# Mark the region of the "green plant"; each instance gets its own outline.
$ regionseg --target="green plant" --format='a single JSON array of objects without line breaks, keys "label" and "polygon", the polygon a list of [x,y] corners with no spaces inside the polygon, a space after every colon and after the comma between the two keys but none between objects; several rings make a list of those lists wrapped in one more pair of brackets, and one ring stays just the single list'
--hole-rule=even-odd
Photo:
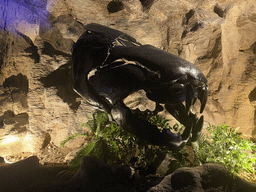
[{"label": "green plant", "polygon": [[65,140],[60,143],[63,148],[67,142],[75,137],[81,137],[81,136],[89,138],[90,142],[84,146],[77,152],[76,156],[70,163],[74,169],[79,166],[81,158],[88,155],[93,155],[111,164],[115,163],[126,162],[130,155],[130,150],[135,140],[136,140],[132,134],[124,130],[114,122],[109,122],[107,113],[96,113],[92,115],[92,119],[85,123],[81,124],[81,126],[85,126],[90,129],[91,133],[87,133],[83,135],[81,134],[75,134],[70,136]]},{"label": "green plant", "polygon": [[[171,151],[165,146],[158,146],[150,145],[149,143],[145,142],[144,141],[144,145],[138,145],[139,150],[138,157],[138,164],[144,164],[142,171],[146,173],[144,174],[150,173],[151,169],[153,172],[161,163],[165,158],[167,154],[168,155],[172,157],[172,158],[169,163],[168,169],[166,173],[168,174],[173,172],[174,171],[178,168],[185,166],[190,162],[188,156],[189,158],[189,155],[187,151],[187,146],[185,146],[179,150],[175,151]],[[184,130],[184,126],[179,125],[181,124],[176,123],[172,126],[171,127],[169,123],[171,120],[158,115],[149,115],[145,116],[141,116],[140,118],[148,120],[151,124],[155,125],[161,129],[161,128],[165,128],[169,129],[173,132],[181,132]],[[175,163],[175,166],[172,165]]]},{"label": "green plant", "polygon": [[[132,134],[128,132],[114,122],[109,122],[107,113],[96,113],[92,115],[91,119],[86,123],[81,124],[81,126],[85,126],[90,129],[91,133],[81,134],[75,134],[68,137],[60,143],[63,148],[67,142],[75,137],[87,137],[90,142],[81,148],[77,153],[75,158],[70,163],[74,169],[79,167],[80,161],[84,156],[89,155],[93,155],[111,164],[116,163],[125,163],[130,165],[141,171],[141,174],[145,174],[152,173],[163,160],[168,153],[169,153],[176,158],[179,166],[178,167],[184,166],[187,161],[188,154],[187,154],[186,150],[183,150],[175,152],[170,152],[167,147],[160,147],[152,145],[136,137]],[[164,118],[160,116],[151,116],[149,115],[141,118],[146,119],[156,126],[163,128],[168,128],[173,130],[171,131],[179,131],[184,129],[177,124],[175,124],[172,128],[168,123],[169,120]]]},{"label": "green plant", "polygon": [[218,163],[224,166],[230,171],[235,174],[237,174],[243,171],[254,173],[254,169],[253,166],[255,162],[256,155],[252,153],[256,148],[254,143],[247,139],[242,139],[242,133],[237,132],[239,128],[235,129],[226,125],[218,126],[210,125],[207,128],[207,132],[205,136],[199,140],[199,146],[196,159],[203,163]]},{"label": "green plant", "polygon": [[[233,173],[237,174],[243,171],[254,173],[253,165],[255,162],[255,156],[252,151],[256,150],[254,143],[241,137],[242,134],[237,132],[239,128],[233,129],[226,125],[218,126],[210,125],[206,128],[207,134],[201,134],[198,142],[188,142],[188,144],[178,151],[170,151],[166,146],[155,146],[137,138],[132,134],[128,132],[114,122],[109,122],[107,113],[94,113],[88,122],[80,125],[89,128],[91,132],[84,134],[75,134],[70,136],[60,144],[64,147],[67,142],[75,137],[87,137],[89,142],[78,151],[75,158],[71,161],[71,165],[75,168],[79,166],[81,158],[87,155],[93,155],[111,164],[121,164],[123,163],[128,164],[138,170],[140,170],[140,174],[145,175],[153,173],[160,164],[163,161],[167,154],[172,157],[169,164],[167,174],[170,174],[178,168],[186,166],[195,166],[204,163],[218,163],[223,165]],[[139,117],[147,120],[160,128],[169,128],[173,132],[182,132],[185,128],[176,123],[173,127],[168,124],[169,120],[157,115],[149,115]],[[195,160],[191,163],[191,154],[188,153],[188,146],[192,146],[194,153],[192,152]]]}]

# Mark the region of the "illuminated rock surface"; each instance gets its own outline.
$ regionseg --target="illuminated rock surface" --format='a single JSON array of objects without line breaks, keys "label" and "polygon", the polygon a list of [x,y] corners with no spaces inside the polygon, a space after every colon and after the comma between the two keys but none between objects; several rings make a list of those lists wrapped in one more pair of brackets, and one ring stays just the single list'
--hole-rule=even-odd
[{"label": "illuminated rock surface", "polygon": [[[204,114],[206,122],[218,124],[226,123],[234,127],[241,127],[240,131],[254,138],[256,133],[255,127],[256,77],[255,67],[256,41],[255,31],[256,23],[255,0],[238,1],[212,0],[189,1],[185,0],[179,1],[171,0],[151,1],[127,0],[117,5],[109,0],[90,0],[82,1],[72,0],[68,1],[60,0],[37,0],[22,1],[12,0],[5,0],[0,2],[0,27],[2,31],[0,35],[0,65],[1,69],[0,84],[0,156],[14,155],[23,152],[36,153],[50,143],[56,146],[69,135],[75,132],[86,132],[79,124],[87,121],[86,114],[92,111],[78,95],[72,91],[71,64],[71,52],[73,44],[83,32],[83,26],[92,22],[112,27],[130,34],[144,44],[148,43],[178,55],[197,65],[209,80],[209,99]],[[140,100],[131,99],[130,105],[136,105]],[[143,101],[142,108],[148,104]]]}]

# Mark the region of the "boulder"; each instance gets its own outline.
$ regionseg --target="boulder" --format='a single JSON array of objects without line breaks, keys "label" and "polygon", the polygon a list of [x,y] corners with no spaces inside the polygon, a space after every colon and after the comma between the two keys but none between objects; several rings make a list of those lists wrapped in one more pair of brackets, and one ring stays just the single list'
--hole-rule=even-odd
[{"label": "boulder", "polygon": [[128,165],[109,165],[97,158],[91,156],[87,156],[82,159],[79,170],[75,174],[66,166],[43,166],[39,164],[39,160],[35,155],[26,159],[13,164],[5,164],[0,167],[0,182],[1,190],[11,192],[17,191],[28,192],[36,191],[45,192],[74,192],[83,191],[94,192],[98,191],[111,192],[115,191],[134,192],[168,192],[202,192],[212,192],[214,191],[219,192],[226,191],[239,192],[243,191],[252,192],[256,192],[256,185],[243,180],[240,178],[229,173],[223,166],[216,164],[207,164],[200,166],[191,168],[187,167],[180,168],[171,174],[164,177],[150,176],[144,178],[134,173],[134,172]]},{"label": "boulder", "polygon": [[243,191],[254,192],[256,189],[256,185],[248,182],[238,177],[231,174],[222,166],[218,164],[209,163],[204,165],[192,168],[186,167],[180,168],[178,169],[170,175],[168,175],[157,185],[149,189],[148,192],[153,192],[158,191],[165,192],[183,192],[187,191],[194,192],[211,192],[215,191],[217,192],[226,191],[239,192]]}]

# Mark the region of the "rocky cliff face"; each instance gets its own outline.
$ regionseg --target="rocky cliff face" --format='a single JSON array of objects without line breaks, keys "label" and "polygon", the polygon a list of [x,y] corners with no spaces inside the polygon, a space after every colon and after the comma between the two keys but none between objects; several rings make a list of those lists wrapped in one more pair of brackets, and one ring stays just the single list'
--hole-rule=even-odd
[{"label": "rocky cliff face", "polygon": [[[71,58],[71,52],[73,44],[84,31],[83,26],[92,22],[108,26],[126,32],[144,44],[150,44],[180,56],[195,64],[203,71],[209,82],[209,97],[204,114],[206,122],[217,124],[225,123],[235,127],[241,127],[240,131],[256,139],[255,119],[256,103],[256,37],[255,33],[256,21],[256,9],[254,0],[237,1],[233,0],[183,0],[179,1],[173,0],[83,0],[63,0],[25,1],[7,0],[0,4],[1,26],[0,41],[0,68],[0,155],[4,156],[21,152],[35,152],[52,142],[57,145],[71,133],[85,130],[78,125],[87,121],[86,114],[92,110],[72,89]],[[132,99],[134,105],[138,100]]]}]

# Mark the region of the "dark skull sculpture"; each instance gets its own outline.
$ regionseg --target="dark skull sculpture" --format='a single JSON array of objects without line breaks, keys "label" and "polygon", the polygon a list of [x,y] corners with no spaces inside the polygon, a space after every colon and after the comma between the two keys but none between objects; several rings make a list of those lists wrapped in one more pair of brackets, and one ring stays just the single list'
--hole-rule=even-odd
[{"label": "dark skull sculpture", "polygon": [[[108,113],[110,118],[115,121],[126,130],[147,141],[154,145],[167,146],[171,149],[179,148],[185,144],[192,134],[191,141],[196,141],[203,125],[203,115],[198,119],[196,114],[191,112],[190,107],[195,104],[197,97],[201,104],[200,113],[202,113],[206,104],[208,87],[207,86],[207,80],[200,70],[194,65],[179,57],[150,45],[143,45],[138,42],[132,37],[122,32],[97,24],[92,23],[85,26],[85,31],[74,45],[72,56],[73,64],[74,90],[85,99],[91,105],[99,109]],[[182,134],[176,134],[166,129],[160,131],[155,125],[151,125],[148,121],[140,119],[137,113],[144,113],[137,110],[133,111],[124,104],[122,100],[132,93],[143,88],[148,98],[156,103],[156,109],[152,113],[156,114],[163,109],[160,104],[164,104],[167,111],[186,127]],[[89,77],[89,73],[94,70],[95,73]]]}]

